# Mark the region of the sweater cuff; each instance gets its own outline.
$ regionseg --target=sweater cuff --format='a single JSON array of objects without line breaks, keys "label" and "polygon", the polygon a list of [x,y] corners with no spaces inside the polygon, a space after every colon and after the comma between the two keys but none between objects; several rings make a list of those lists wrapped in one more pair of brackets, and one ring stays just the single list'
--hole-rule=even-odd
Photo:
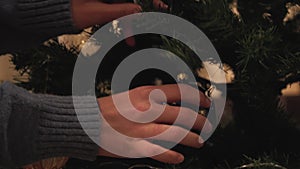
[{"label": "sweater cuff", "polygon": [[[99,107],[96,101],[96,98],[88,96],[77,97],[73,99],[72,97],[58,97],[47,95],[40,95],[37,97],[40,101],[39,106],[40,111],[38,129],[39,130],[37,142],[37,151],[41,159],[42,158],[49,158],[49,154],[52,157],[66,156],[86,160],[95,160],[98,153],[99,148],[97,144],[99,141],[100,135],[99,137],[100,132]],[[79,107],[75,112],[73,104],[75,102]]]},{"label": "sweater cuff", "polygon": [[[89,96],[75,97],[77,98],[58,96],[32,94],[23,89],[10,84],[6,85],[6,92],[10,92],[12,111],[10,116],[8,136],[9,142],[9,150],[13,163],[19,166],[23,165],[44,159],[55,157],[65,157],[77,158],[85,160],[95,160],[98,153],[99,147],[94,141],[98,141],[100,132],[99,129],[100,125],[99,116],[99,107],[94,97]],[[81,107],[75,112],[73,102],[74,102]],[[86,134],[87,131],[89,135]]]},{"label": "sweater cuff", "polygon": [[41,35],[45,34],[51,37],[57,36],[63,34],[67,34],[78,33],[81,31],[75,27],[73,21],[72,17],[71,4],[70,0],[17,0],[16,6],[18,13],[18,19],[21,24],[23,30],[28,30],[26,31],[37,33],[35,32],[40,32]]}]

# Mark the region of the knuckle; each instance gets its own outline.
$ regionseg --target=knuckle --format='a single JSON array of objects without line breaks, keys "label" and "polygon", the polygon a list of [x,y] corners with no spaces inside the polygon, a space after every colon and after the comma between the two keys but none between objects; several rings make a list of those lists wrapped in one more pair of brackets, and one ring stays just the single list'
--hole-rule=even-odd
[{"label": "knuckle", "polygon": [[182,137],[184,133],[184,129],[183,129],[180,127],[176,126],[172,126],[170,132],[171,134],[172,132],[172,134],[174,138],[174,139],[178,139]]},{"label": "knuckle", "polygon": [[150,107],[149,103],[143,102],[139,103],[135,105],[136,110],[143,112],[147,111],[147,109],[148,111]]},{"label": "knuckle", "polygon": [[163,130],[161,126],[159,125],[153,125],[151,133],[154,135],[152,136],[155,136],[163,132]]},{"label": "knuckle", "polygon": [[135,92],[141,96],[146,97],[148,97],[150,93],[153,89],[153,87],[151,86],[143,86],[139,87],[133,90],[135,91]]},{"label": "knuckle", "polygon": [[156,136],[164,132],[165,130],[166,132],[166,129],[164,125],[162,125],[154,124],[153,127],[152,127],[150,132],[153,133],[151,135],[153,136],[151,137]]},{"label": "knuckle", "polygon": [[188,124],[194,124],[196,120],[195,120],[197,116],[197,113],[190,109],[189,108],[181,107],[180,113],[184,114],[180,117],[182,117],[181,120],[183,123]]}]

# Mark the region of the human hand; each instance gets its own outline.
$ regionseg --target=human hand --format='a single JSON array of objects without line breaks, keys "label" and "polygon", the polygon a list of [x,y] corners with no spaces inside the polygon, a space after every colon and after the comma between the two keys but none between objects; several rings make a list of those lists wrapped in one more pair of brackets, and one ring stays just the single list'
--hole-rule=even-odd
[{"label": "human hand", "polygon": [[98,24],[104,24],[120,17],[132,14],[141,12],[142,8],[138,5],[133,3],[123,3],[109,4],[95,0],[72,0],[72,7],[71,5],[73,19],[74,23],[77,28],[82,29]]},{"label": "human hand", "polygon": [[[201,105],[203,107],[210,107],[210,100],[202,93],[190,86],[181,84],[179,85],[171,84],[173,85],[153,86],[147,86],[141,87],[122,93],[111,96],[98,99],[98,101],[101,113],[106,122],[101,122],[100,139],[101,145],[109,146],[116,152],[122,152],[122,154],[126,154],[126,157],[149,157],[148,154],[157,154],[149,158],[162,162],[176,164],[183,162],[184,158],[183,155],[172,150],[168,150],[159,145],[152,142],[147,138],[160,135],[155,139],[162,141],[173,142],[179,138],[184,138],[179,140],[180,144],[196,148],[202,147],[204,142],[199,135],[184,128],[184,127],[189,126],[196,130],[202,130],[205,132],[211,132],[212,127],[207,119],[191,109],[184,107],[173,106],[162,103],[167,101],[169,103],[181,101],[194,105]],[[99,155],[113,157],[122,157],[122,155],[114,154],[105,148],[104,147],[99,149]],[[157,117],[153,121],[140,123],[130,120],[131,119],[142,121],[141,119],[150,119],[150,116]],[[112,128],[119,133],[131,137],[131,139],[125,139],[116,135],[111,129]],[[178,123],[180,125],[173,125],[178,116],[180,116]],[[169,134],[162,136],[161,134],[167,130],[170,130]],[[181,96],[180,91],[184,94]],[[160,92],[164,92],[163,96]],[[198,102],[200,98],[200,104]]]},{"label": "human hand", "polygon": [[[166,4],[161,0],[152,0],[152,4],[154,8],[155,9],[159,10],[161,9],[165,10],[168,9],[168,5]],[[113,0],[113,3],[122,3],[126,2],[126,0]],[[144,3],[142,2],[147,0],[145,0],[136,0],[139,1],[142,3]],[[138,4],[140,3],[136,2],[134,2]]]},{"label": "human hand", "polygon": [[168,9],[168,5],[163,2],[164,1],[158,0],[153,0],[153,5],[155,9],[160,9],[167,10]]},{"label": "human hand", "polygon": [[[99,24],[101,25],[127,15],[138,13],[142,11],[142,7],[137,4],[131,3],[125,3],[124,0],[116,0],[113,4],[109,4],[96,0],[72,0],[72,4],[71,8],[73,19],[74,24],[77,28],[82,29]],[[160,0],[153,0],[153,4],[154,8],[159,9],[166,9],[169,7]],[[126,23],[124,30],[124,35],[132,35],[131,28],[131,23]],[[135,46],[135,40],[132,36],[126,39],[126,43],[130,46]]]},{"label": "human hand", "polygon": [[[131,26],[131,22],[127,22],[129,23],[123,23],[124,25],[124,32],[125,36],[130,36],[125,40],[127,45],[133,47],[135,46],[136,42],[135,43],[135,38],[132,36],[129,35],[133,35]],[[168,9],[168,5],[163,2],[164,1],[158,0],[153,0],[152,3],[153,3],[153,7],[158,10],[166,10]],[[122,1],[124,0],[120,0]],[[142,1],[144,0],[140,0]]]},{"label": "human hand", "polygon": [[[129,36],[129,37],[125,39],[127,40],[125,40],[127,45],[133,47],[135,46],[135,38],[132,36],[129,35],[132,35],[133,34],[131,30],[132,30],[131,25],[131,23],[124,23],[124,32],[125,36]],[[153,7],[158,10],[166,10],[168,9],[168,5],[166,5],[163,1],[159,0],[153,0]],[[142,1],[144,0],[140,0]]]},{"label": "human hand", "polygon": [[[129,22],[123,23],[123,27],[124,35],[127,36],[128,36],[125,41],[128,46],[134,47],[136,43],[135,40],[135,38],[130,35],[133,35],[132,31],[132,27],[131,24],[132,24],[130,20],[127,21]],[[159,0],[153,0],[152,3],[154,8],[158,10],[166,10],[168,9],[168,5],[166,5],[163,1]],[[126,2],[126,0],[114,0],[113,3],[122,3]],[[144,0],[140,0],[142,1]],[[130,14],[132,14],[131,12]]]}]

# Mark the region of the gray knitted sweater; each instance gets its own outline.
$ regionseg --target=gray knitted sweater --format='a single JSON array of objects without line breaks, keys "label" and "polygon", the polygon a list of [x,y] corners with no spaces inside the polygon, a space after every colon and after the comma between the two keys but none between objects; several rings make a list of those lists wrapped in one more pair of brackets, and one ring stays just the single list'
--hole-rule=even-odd
[{"label": "gray knitted sweater", "polygon": [[25,49],[34,45],[36,45],[48,39],[59,35],[64,34],[78,33],[80,31],[74,27],[72,20],[72,13],[70,7],[70,0],[0,0],[0,54],[12,52],[21,49]]},{"label": "gray knitted sweater", "polygon": [[[25,90],[5,81],[0,87],[0,167],[11,168],[19,167],[45,158],[65,156],[89,160],[94,160],[98,152],[98,147],[86,134],[80,125],[88,126],[89,130],[92,130],[95,138],[99,138],[99,122],[97,121],[99,114],[99,108],[93,97],[79,97],[73,100],[81,105],[80,118],[84,123],[80,124],[73,107],[73,101],[72,97],[64,97],[45,95],[32,94]],[[0,54],[11,52],[40,43],[51,37],[66,33],[74,33],[79,31],[73,26],[69,0],[0,0]]]}]

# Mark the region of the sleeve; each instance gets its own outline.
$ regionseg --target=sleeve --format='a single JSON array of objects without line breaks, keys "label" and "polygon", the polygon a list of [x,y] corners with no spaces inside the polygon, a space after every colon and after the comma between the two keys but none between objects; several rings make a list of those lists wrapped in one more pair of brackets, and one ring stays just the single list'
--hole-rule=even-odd
[{"label": "sleeve", "polygon": [[18,49],[24,49],[31,46],[36,45],[56,36],[64,34],[69,34],[78,33],[82,30],[76,28],[73,22],[71,7],[71,0],[0,0],[0,20],[1,24],[0,33],[1,37],[5,37],[0,39],[1,48],[9,49],[5,51],[2,49],[2,53],[10,52],[15,51]]},{"label": "sleeve", "polygon": [[[99,118],[99,107],[94,98],[89,96],[76,97],[76,98],[56,96],[31,94],[25,90],[10,83],[5,82],[0,89],[0,153],[0,166],[11,167],[18,167],[47,158],[67,156],[67,157],[76,158],[87,160],[94,160],[98,153],[98,146],[94,141],[99,139],[99,129],[100,125]],[[80,110],[75,113],[73,101],[80,105]],[[88,130],[89,135],[85,134]],[[81,127],[84,126],[86,130]]]},{"label": "sleeve", "polygon": [[21,27],[26,30],[33,32],[39,32],[48,36],[56,36],[62,34],[69,33],[73,33],[78,31],[73,24],[72,13],[71,8],[71,4],[70,0],[17,0],[16,9],[15,13]]}]

